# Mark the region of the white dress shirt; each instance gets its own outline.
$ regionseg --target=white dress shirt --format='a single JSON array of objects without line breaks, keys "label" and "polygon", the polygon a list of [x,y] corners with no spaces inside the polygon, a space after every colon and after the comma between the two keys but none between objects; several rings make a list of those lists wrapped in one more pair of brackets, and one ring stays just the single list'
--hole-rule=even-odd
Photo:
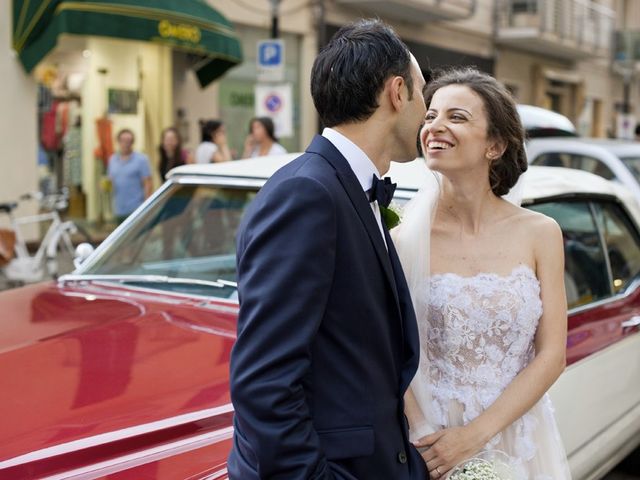
[{"label": "white dress shirt", "polygon": [[[331,128],[323,128],[322,136],[328,139],[346,159],[358,180],[368,201],[370,201],[366,192],[372,188],[373,174],[380,178],[379,173],[374,164],[361,148],[339,132]],[[383,230],[381,215],[377,200],[369,203],[379,228],[383,241],[386,247],[386,241]]]}]

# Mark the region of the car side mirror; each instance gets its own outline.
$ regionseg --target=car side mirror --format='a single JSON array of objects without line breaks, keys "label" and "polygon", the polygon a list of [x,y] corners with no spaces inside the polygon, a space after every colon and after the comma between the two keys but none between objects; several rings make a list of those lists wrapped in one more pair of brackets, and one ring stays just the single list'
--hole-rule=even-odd
[{"label": "car side mirror", "polygon": [[75,268],[79,268],[82,263],[94,252],[94,247],[89,243],[80,243],[76,248],[74,254],[74,260],[73,260]]}]

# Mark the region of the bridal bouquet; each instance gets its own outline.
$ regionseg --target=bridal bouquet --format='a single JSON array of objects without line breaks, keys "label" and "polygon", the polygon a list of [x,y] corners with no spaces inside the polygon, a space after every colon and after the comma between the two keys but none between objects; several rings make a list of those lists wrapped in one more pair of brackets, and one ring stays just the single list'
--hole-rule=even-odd
[{"label": "bridal bouquet", "polygon": [[446,478],[446,480],[515,480],[514,470],[511,465],[510,457],[502,451],[494,450],[489,450],[483,452],[472,458],[465,461],[453,468]]}]

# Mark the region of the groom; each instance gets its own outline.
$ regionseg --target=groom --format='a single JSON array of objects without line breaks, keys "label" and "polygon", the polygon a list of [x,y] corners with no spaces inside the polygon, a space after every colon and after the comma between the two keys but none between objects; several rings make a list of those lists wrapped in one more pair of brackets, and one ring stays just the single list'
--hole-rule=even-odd
[{"label": "groom", "polygon": [[250,205],[237,236],[239,312],[237,341],[231,354],[231,395],[235,410],[233,447],[227,464],[231,480],[273,479],[416,480],[427,479],[426,465],[409,441],[402,398],[417,368],[419,347],[416,321],[403,273],[394,247],[380,214],[379,203],[388,201],[392,193],[379,177],[388,171],[391,160],[407,162],[417,157],[416,138],[426,111],[422,93],[425,82],[414,57],[389,26],[375,19],[344,26],[314,60],[310,90],[322,121],[327,127],[321,136],[316,136],[304,154],[274,174]]}]

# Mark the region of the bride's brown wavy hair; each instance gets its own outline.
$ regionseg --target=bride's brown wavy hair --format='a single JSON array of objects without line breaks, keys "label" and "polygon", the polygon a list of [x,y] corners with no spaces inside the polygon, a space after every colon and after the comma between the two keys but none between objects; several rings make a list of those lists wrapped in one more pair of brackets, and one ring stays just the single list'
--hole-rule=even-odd
[{"label": "bride's brown wavy hair", "polygon": [[458,67],[437,73],[424,90],[425,103],[428,107],[435,92],[441,88],[451,85],[463,85],[468,87],[481,97],[483,102],[488,124],[488,137],[501,142],[506,146],[504,154],[491,162],[489,170],[489,179],[491,188],[494,194],[498,196],[505,195],[516,183],[521,174],[525,172],[528,166],[524,146],[525,132],[516,108],[515,102],[510,92],[499,82],[495,78],[472,67]]}]

